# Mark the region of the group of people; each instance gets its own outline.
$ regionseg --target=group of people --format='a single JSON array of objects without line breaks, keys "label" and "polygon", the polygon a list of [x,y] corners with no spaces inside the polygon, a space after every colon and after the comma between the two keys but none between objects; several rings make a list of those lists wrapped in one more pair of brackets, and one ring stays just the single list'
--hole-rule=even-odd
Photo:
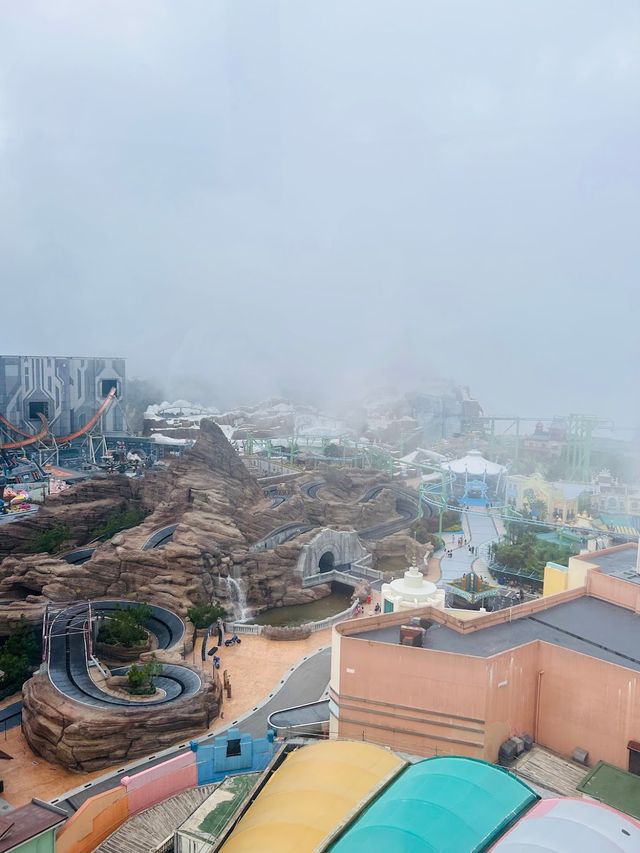
[{"label": "group of people", "polygon": [[[469,552],[474,556],[478,555],[478,547],[473,545],[464,537],[460,535],[457,539],[457,547],[460,548],[466,545]],[[445,556],[452,559],[453,553],[453,548],[446,548],[445,551]]]},{"label": "group of people", "polygon": [[[355,609],[354,614],[356,616],[364,615],[365,612],[363,604],[358,604]],[[374,610],[375,615],[381,613],[381,607],[379,603],[376,603]]]}]

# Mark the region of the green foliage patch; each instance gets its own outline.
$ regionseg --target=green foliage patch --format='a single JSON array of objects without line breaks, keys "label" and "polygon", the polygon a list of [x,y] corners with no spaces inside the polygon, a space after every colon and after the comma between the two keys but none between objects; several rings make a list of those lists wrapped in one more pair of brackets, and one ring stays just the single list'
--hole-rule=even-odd
[{"label": "green foliage patch", "polygon": [[145,510],[141,507],[136,507],[111,515],[104,524],[94,530],[92,534],[93,538],[108,539],[123,530],[132,528],[140,524],[146,516]]},{"label": "green foliage patch", "polygon": [[30,551],[34,553],[53,553],[58,550],[63,543],[72,537],[72,530],[65,524],[57,522],[50,528],[36,533],[30,545]]},{"label": "green foliage patch", "polygon": [[197,629],[203,629],[208,627],[219,619],[226,617],[226,609],[218,602],[212,602],[207,604],[198,604],[188,609],[187,614],[189,619]]},{"label": "green foliage patch", "polygon": [[161,674],[163,670],[162,664],[153,657],[151,660],[141,665],[133,664],[129,669],[127,675],[127,688],[129,692],[135,695],[150,695],[156,692],[152,682],[153,677]]},{"label": "green foliage patch", "polygon": [[546,528],[535,525],[532,526],[510,522],[507,527],[507,536],[504,542],[494,543],[490,546],[490,553],[492,561],[503,567],[511,570],[532,573],[542,579],[546,562],[555,562],[565,566],[570,556],[576,553],[575,548],[540,541],[536,539],[535,533]]},{"label": "green foliage patch", "polygon": [[39,657],[39,649],[33,630],[22,616],[18,626],[4,642],[0,650],[0,669],[4,674],[0,679],[0,699],[21,689],[24,683],[31,675]]},{"label": "green foliage patch", "polygon": [[146,604],[140,604],[129,608],[121,608],[118,604],[113,612],[105,619],[98,632],[97,641],[101,643],[128,648],[142,644],[147,638],[147,632],[143,625],[151,617],[152,613],[150,606]]}]

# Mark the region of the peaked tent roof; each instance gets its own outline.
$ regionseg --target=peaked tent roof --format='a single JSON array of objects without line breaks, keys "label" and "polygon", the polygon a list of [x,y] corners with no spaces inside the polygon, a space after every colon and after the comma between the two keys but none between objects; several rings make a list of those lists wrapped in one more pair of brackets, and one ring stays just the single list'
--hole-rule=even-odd
[{"label": "peaked tent roof", "polygon": [[503,768],[472,758],[443,756],[427,759],[408,767],[361,815],[331,849],[333,853],[359,853],[366,850],[383,850],[387,853],[429,853],[447,851],[481,851],[538,799],[534,791]]},{"label": "peaked tent roof", "polygon": [[492,476],[497,476],[501,473],[506,471],[506,467],[487,459],[477,450],[470,450],[466,455],[450,462],[442,463],[442,468],[450,471],[456,474],[468,474],[474,476],[481,476],[485,474]]}]

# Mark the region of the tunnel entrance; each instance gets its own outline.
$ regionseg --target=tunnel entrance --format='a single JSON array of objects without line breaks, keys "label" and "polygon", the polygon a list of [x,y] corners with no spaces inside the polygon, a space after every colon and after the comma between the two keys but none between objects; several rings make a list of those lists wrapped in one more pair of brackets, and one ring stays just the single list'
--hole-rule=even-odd
[{"label": "tunnel entrance", "polygon": [[319,565],[319,569],[320,573],[331,571],[335,568],[335,559],[334,555],[332,551],[327,551],[320,556]]}]

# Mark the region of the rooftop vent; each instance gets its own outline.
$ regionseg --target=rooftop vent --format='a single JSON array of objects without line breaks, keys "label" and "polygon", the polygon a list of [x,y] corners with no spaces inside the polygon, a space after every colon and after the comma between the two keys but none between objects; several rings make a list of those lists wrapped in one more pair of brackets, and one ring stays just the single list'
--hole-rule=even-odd
[{"label": "rooftop vent", "polygon": [[585,766],[588,766],[588,750],[578,747],[574,749],[572,756],[573,761]]}]

